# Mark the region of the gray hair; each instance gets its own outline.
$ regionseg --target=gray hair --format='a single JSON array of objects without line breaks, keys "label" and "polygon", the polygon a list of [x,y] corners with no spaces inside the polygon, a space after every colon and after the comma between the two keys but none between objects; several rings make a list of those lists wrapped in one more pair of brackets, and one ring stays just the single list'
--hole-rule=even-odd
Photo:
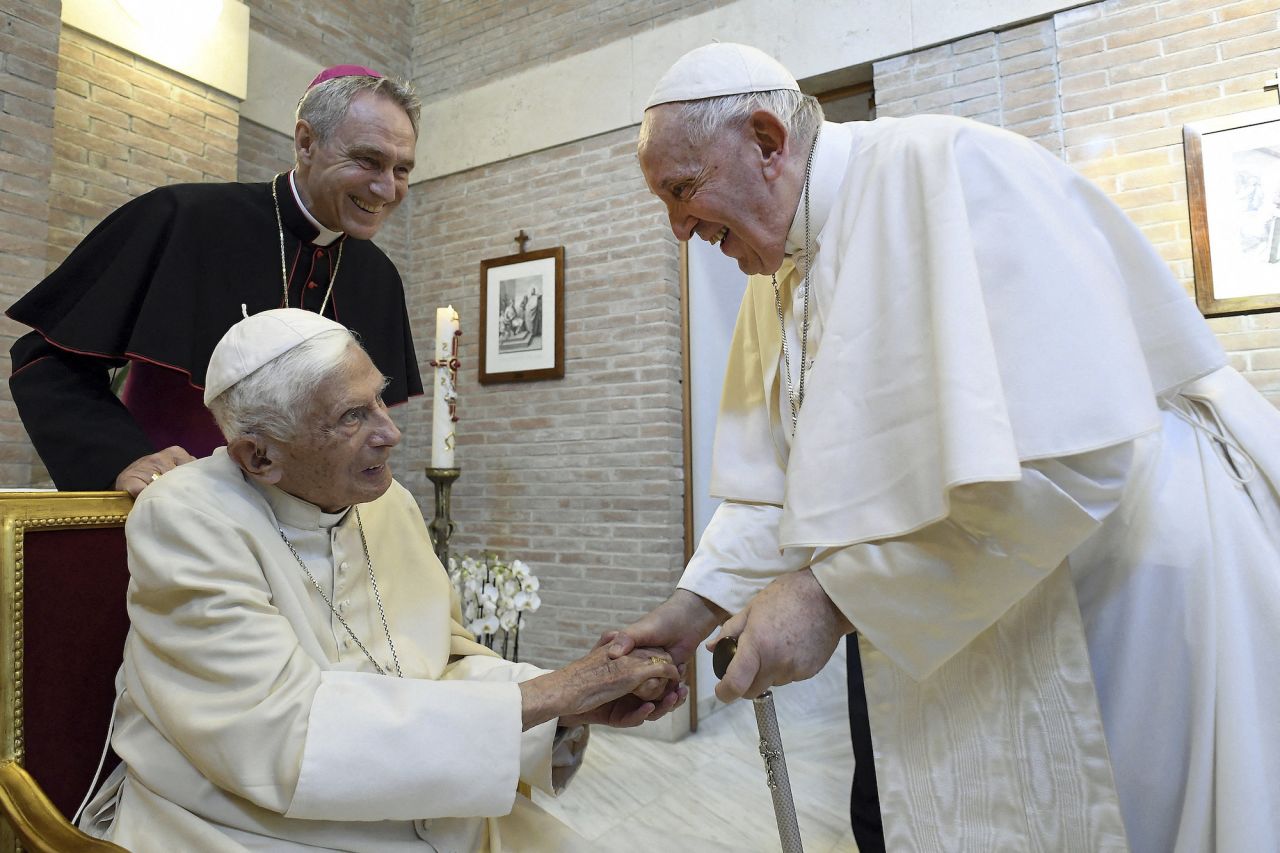
[{"label": "gray hair", "polygon": [[208,407],[228,443],[246,435],[258,435],[290,443],[302,435],[311,406],[311,400],[318,388],[348,364],[353,349],[361,348],[353,332],[335,329],[318,334],[271,360],[209,402]]},{"label": "gray hair", "polygon": [[[775,90],[723,96],[675,103],[678,120],[693,144],[700,146],[709,143],[722,129],[745,122],[754,111],[761,110],[768,111],[782,121],[789,135],[795,137],[804,145],[812,140],[824,119],[822,107],[815,97],[792,90]],[[651,128],[650,111],[646,111],[640,127],[639,150],[645,149]]]},{"label": "gray hair", "polygon": [[362,92],[371,92],[390,100],[404,110],[411,122],[415,138],[417,137],[421,107],[420,99],[408,83],[387,77],[357,76],[332,78],[313,87],[302,95],[296,113],[296,120],[307,120],[320,143],[327,142],[346,115],[352,101]]}]

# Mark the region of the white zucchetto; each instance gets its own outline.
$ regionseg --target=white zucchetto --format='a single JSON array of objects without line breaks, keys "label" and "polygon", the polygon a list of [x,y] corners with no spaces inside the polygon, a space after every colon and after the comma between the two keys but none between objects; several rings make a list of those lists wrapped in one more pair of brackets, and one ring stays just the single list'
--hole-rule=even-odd
[{"label": "white zucchetto", "polygon": [[797,81],[779,62],[758,49],[747,45],[731,43],[713,43],[689,51],[674,63],[658,82],[645,106],[646,110],[660,104],[766,91],[783,90],[801,91]]},{"label": "white zucchetto", "polygon": [[206,373],[206,383],[203,400],[206,406],[219,395],[269,362],[315,336],[330,331],[347,331],[346,327],[317,313],[295,308],[283,308],[264,311],[241,320],[229,329],[213,350]]}]

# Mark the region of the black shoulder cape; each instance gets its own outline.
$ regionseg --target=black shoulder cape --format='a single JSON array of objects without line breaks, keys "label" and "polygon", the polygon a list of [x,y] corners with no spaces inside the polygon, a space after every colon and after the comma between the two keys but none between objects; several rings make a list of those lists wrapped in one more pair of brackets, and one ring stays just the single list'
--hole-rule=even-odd
[{"label": "black shoulder cape", "polygon": [[[271,184],[181,184],[157,189],[127,203],[102,221],[55,271],[9,309],[8,316],[37,330],[14,343],[11,387],[25,426],[59,489],[107,489],[127,464],[154,450],[106,385],[109,368],[137,358],[187,373],[192,385],[202,389],[210,352],[227,329],[241,318],[242,303],[250,314],[284,305],[280,242]],[[289,306],[319,309],[340,244],[343,252],[326,314],[356,332],[376,365],[391,380],[383,396],[390,405],[422,393],[401,280],[393,264],[372,242],[345,238],[326,248],[312,244],[317,232],[296,204],[286,175],[276,179],[289,283]]]}]

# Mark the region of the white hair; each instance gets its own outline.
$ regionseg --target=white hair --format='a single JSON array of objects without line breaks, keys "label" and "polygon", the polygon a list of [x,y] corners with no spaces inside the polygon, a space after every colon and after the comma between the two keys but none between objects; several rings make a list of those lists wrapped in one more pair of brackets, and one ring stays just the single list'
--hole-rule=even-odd
[{"label": "white hair", "polygon": [[[792,90],[774,90],[716,97],[674,103],[677,108],[676,119],[692,143],[699,146],[709,143],[722,129],[743,123],[757,110],[764,110],[774,115],[784,124],[789,134],[805,146],[812,140],[824,119],[822,107],[815,97]],[[651,126],[652,109],[645,112],[641,125],[638,147],[642,152],[647,144]]]},{"label": "white hair", "polygon": [[347,329],[337,329],[319,333],[263,365],[209,402],[208,407],[228,443],[246,435],[258,435],[290,443],[301,435],[317,389],[348,364],[354,351],[361,349],[357,337]]}]

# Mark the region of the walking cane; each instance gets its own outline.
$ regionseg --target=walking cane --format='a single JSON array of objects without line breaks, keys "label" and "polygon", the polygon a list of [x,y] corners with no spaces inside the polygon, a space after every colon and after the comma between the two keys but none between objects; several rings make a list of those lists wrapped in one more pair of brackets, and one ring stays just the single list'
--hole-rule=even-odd
[{"label": "walking cane", "polygon": [[[766,691],[753,701],[759,736],[759,751],[764,761],[783,853],[803,853],[800,832],[771,691]],[[717,642],[713,652],[713,669],[717,677],[722,679],[736,652],[737,640],[732,637],[724,637]]]}]

